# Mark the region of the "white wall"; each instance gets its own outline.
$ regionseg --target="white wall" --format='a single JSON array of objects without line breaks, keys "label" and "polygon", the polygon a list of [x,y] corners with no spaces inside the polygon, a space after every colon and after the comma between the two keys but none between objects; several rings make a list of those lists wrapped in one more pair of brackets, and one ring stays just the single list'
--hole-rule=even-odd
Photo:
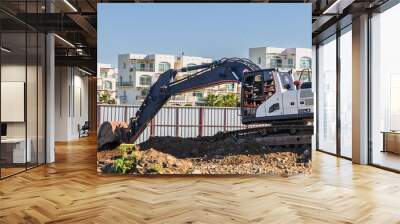
[{"label": "white wall", "polygon": [[[264,47],[260,47],[258,48],[250,48],[249,51],[249,59],[255,63],[262,68],[266,68],[266,48]],[[261,63],[258,63],[259,61],[258,57],[259,58],[261,58]]]},{"label": "white wall", "polygon": [[70,67],[56,67],[55,98],[55,141],[67,141],[79,138],[78,125],[83,125],[88,119],[88,78],[82,75],[82,73],[77,70]]}]

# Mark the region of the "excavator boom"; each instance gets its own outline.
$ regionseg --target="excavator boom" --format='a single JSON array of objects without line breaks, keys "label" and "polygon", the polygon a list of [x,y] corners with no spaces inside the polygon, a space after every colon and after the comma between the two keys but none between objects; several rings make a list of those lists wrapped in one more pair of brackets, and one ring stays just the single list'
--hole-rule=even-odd
[{"label": "excavator boom", "polygon": [[[151,86],[148,94],[139,109],[136,113],[135,117],[130,119],[129,127],[114,127],[108,122],[104,122],[100,127],[98,133],[98,150],[112,149],[122,143],[133,143],[137,139],[157,113],[168,100],[171,96],[185,92],[229,82],[235,82],[242,83],[245,72],[255,71],[261,69],[256,65],[247,59],[231,58],[227,59],[225,58],[212,63],[187,67],[179,69],[171,69],[161,74],[157,81]],[[185,78],[179,80],[175,80],[177,73],[182,72],[194,71],[199,69],[199,71]]]}]

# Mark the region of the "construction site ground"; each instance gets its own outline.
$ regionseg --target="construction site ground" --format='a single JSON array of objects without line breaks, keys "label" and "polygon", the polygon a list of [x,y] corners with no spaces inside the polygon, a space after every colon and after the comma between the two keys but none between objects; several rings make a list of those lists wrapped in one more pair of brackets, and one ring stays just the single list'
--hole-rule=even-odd
[{"label": "construction site ground", "polygon": [[122,152],[118,149],[102,151],[98,152],[98,172],[103,173],[116,173],[116,160],[120,159],[129,154],[134,155],[135,158],[131,168],[126,171],[127,174],[239,174],[243,175],[254,174],[268,174],[284,176],[289,176],[299,174],[307,174],[311,173],[311,148],[305,145],[293,147],[289,146],[285,147],[271,147],[263,143],[258,142],[251,138],[247,139],[237,139],[230,137],[223,139],[216,139],[212,137],[185,138],[173,137],[151,137],[146,141],[136,146],[131,146],[132,150]]}]

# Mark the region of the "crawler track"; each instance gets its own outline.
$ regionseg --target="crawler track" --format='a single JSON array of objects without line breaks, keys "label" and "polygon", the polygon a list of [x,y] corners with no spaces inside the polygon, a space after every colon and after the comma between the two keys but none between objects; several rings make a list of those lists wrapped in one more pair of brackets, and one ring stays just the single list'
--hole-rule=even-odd
[{"label": "crawler track", "polygon": [[229,138],[233,138],[237,141],[253,139],[255,143],[260,143],[277,149],[291,147],[295,147],[307,148],[311,147],[311,137],[313,134],[313,125],[285,125],[276,125],[236,130],[235,131],[221,132],[213,136],[203,138],[208,138],[212,141],[220,141]]}]

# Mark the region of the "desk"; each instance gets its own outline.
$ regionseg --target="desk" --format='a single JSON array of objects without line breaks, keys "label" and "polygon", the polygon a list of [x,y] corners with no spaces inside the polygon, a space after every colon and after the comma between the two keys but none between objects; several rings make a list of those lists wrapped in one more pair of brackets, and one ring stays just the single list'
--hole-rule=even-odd
[{"label": "desk", "polygon": [[[5,139],[1,139],[1,147],[2,153],[1,151],[2,159],[3,159],[8,163],[20,163],[31,162],[31,139],[28,138],[26,142],[25,142],[25,138],[7,138]],[[27,141],[27,143],[26,152],[25,151],[25,145]]]},{"label": "desk", "polygon": [[387,132],[382,132],[383,134],[383,151],[381,152],[390,152],[400,154],[400,131],[385,131]]}]

